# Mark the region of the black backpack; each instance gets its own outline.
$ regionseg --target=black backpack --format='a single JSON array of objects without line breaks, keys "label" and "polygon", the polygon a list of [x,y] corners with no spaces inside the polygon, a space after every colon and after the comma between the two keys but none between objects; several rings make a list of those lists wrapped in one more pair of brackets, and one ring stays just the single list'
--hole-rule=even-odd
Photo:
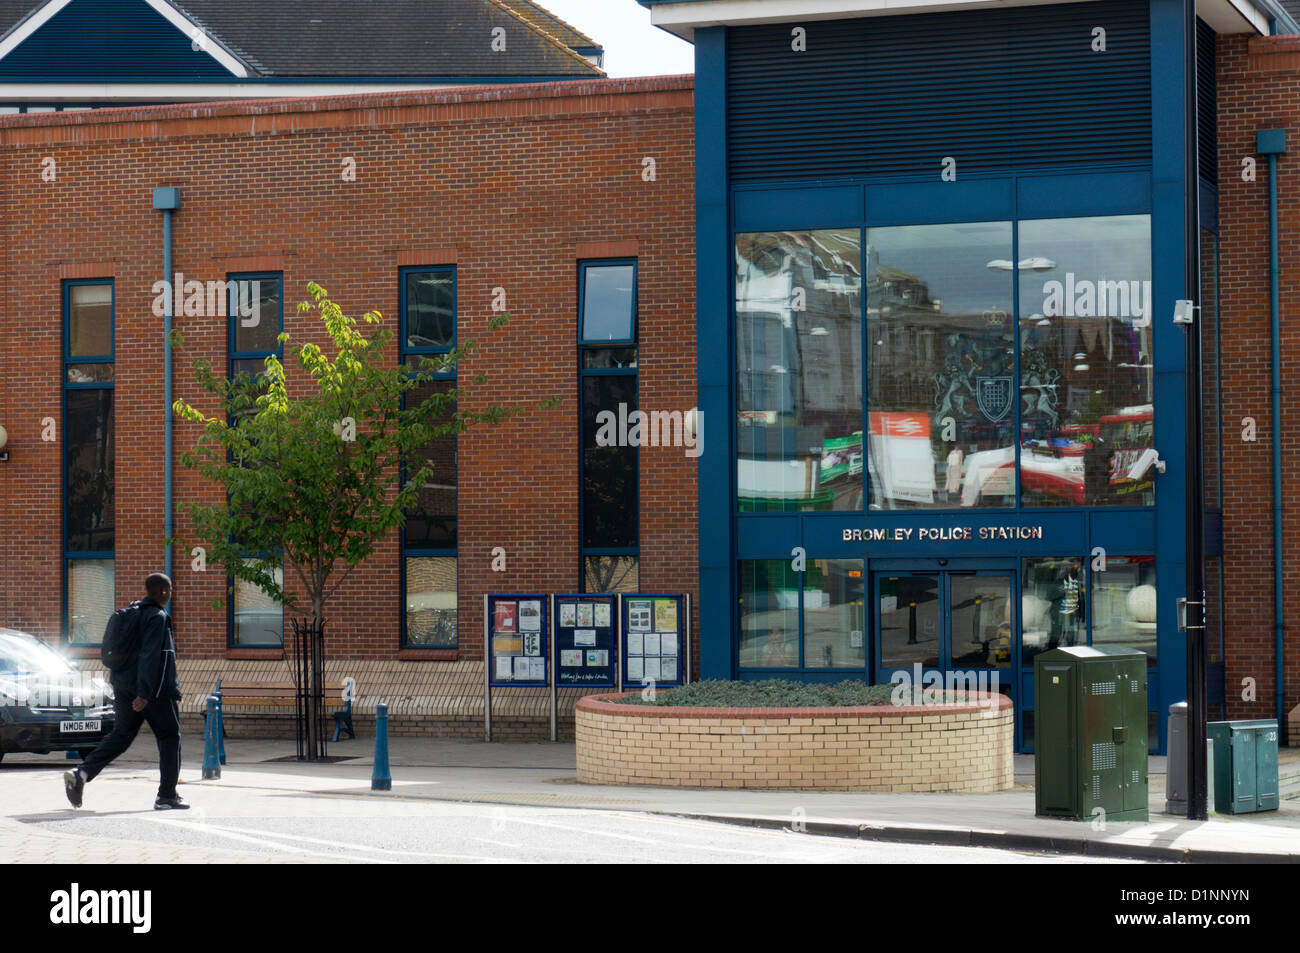
[{"label": "black backpack", "polygon": [[134,601],[129,606],[115,610],[107,623],[101,644],[101,659],[105,667],[112,673],[130,669],[138,663],[142,609],[140,601]]}]

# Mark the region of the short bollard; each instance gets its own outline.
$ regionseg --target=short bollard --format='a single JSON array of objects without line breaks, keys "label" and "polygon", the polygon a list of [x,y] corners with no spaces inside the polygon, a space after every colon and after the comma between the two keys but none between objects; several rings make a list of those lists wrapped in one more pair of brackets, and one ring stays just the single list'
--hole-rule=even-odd
[{"label": "short bollard", "polygon": [[80,751],[76,749],[71,749],[66,752],[65,759],[68,760],[80,760],[81,756]]},{"label": "short bollard", "polygon": [[220,704],[217,696],[213,695],[207,698],[207,717],[205,721],[205,746],[202,773],[202,779],[219,779],[222,774],[217,752],[217,740],[220,730]]},{"label": "short bollard", "polygon": [[218,756],[219,763],[224,766],[227,762],[224,744],[224,739],[225,735],[224,726],[224,702],[219,681],[218,687],[215,693],[218,703],[217,708],[217,729],[216,733]]},{"label": "short bollard", "polygon": [[372,790],[391,790],[391,776],[389,768],[388,745],[388,711],[386,703],[378,703],[376,710],[376,733],[374,763],[372,775]]}]

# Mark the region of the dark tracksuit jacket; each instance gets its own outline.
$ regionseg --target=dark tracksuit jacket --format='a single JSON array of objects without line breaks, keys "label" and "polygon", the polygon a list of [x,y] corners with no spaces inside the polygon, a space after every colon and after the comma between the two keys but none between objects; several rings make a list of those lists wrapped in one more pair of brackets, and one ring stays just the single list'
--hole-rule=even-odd
[{"label": "dark tracksuit jacket", "polygon": [[[94,778],[115,758],[131,745],[144,722],[148,722],[156,738],[159,751],[160,781],[158,797],[165,798],[175,797],[180,761],[180,728],[177,702],[182,698],[177,673],[172,620],[157,601],[147,598],[141,604],[139,661],[134,668],[114,673],[110,676],[114,692],[115,722],[113,730],[86,758],[81,767],[88,781]],[[138,697],[144,698],[148,704],[142,712],[135,712],[131,703]]]}]

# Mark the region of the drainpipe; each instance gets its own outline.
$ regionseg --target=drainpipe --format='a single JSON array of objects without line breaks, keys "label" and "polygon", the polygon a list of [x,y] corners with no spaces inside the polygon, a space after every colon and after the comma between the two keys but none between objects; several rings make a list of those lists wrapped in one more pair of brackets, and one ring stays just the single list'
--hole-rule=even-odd
[{"label": "drainpipe", "polygon": [[1287,731],[1284,716],[1284,661],[1283,638],[1284,631],[1282,534],[1283,526],[1281,447],[1281,425],[1280,318],[1277,171],[1278,157],[1286,152],[1286,129],[1257,131],[1257,153],[1268,156],[1269,176],[1269,273],[1270,295],[1272,450],[1273,460],[1274,635],[1275,639],[1275,714],[1281,731]]},{"label": "drainpipe", "polygon": [[163,212],[163,271],[167,289],[164,310],[164,573],[173,578],[173,548],[170,541],[174,533],[173,478],[173,425],[172,354],[171,339],[173,307],[177,289],[173,287],[172,244],[172,213],[181,208],[181,193],[179,188],[154,188],[153,193],[153,209]]}]

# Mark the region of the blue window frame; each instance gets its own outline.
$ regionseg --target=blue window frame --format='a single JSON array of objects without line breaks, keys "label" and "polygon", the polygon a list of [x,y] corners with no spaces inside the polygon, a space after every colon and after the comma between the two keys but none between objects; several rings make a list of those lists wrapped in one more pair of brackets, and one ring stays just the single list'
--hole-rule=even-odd
[{"label": "blue window frame", "polygon": [[579,495],[580,582],[582,592],[634,592],[639,590],[639,447],[624,445],[623,436],[632,427],[625,422],[639,409],[636,324],[637,312],[637,263],[635,259],[602,259],[578,263],[578,335],[580,452]]},{"label": "blue window frame", "polygon": [[62,549],[63,631],[69,644],[96,645],[115,606],[115,424],[114,401],[115,300],[113,279],[65,281],[62,288],[62,316],[64,365],[62,394],[63,478]]},{"label": "blue window frame", "polygon": [[[458,649],[458,490],[457,439],[454,434],[438,438],[424,453],[436,468],[422,489],[416,506],[408,510],[401,532],[401,644],[403,648]],[[414,266],[399,269],[401,359],[405,366],[452,352],[457,342],[457,275],[454,266]],[[433,393],[455,393],[457,376],[455,366],[447,366],[429,382],[408,393],[407,398],[422,399]]]},{"label": "blue window frame", "polygon": [[[268,355],[283,359],[283,348],[278,338],[283,330],[283,275],[278,272],[251,272],[227,275],[228,375],[232,378],[240,373],[260,374]],[[232,648],[279,648],[283,646],[284,620],[283,607],[261,591],[234,577],[229,577],[227,606],[228,646]]]}]

